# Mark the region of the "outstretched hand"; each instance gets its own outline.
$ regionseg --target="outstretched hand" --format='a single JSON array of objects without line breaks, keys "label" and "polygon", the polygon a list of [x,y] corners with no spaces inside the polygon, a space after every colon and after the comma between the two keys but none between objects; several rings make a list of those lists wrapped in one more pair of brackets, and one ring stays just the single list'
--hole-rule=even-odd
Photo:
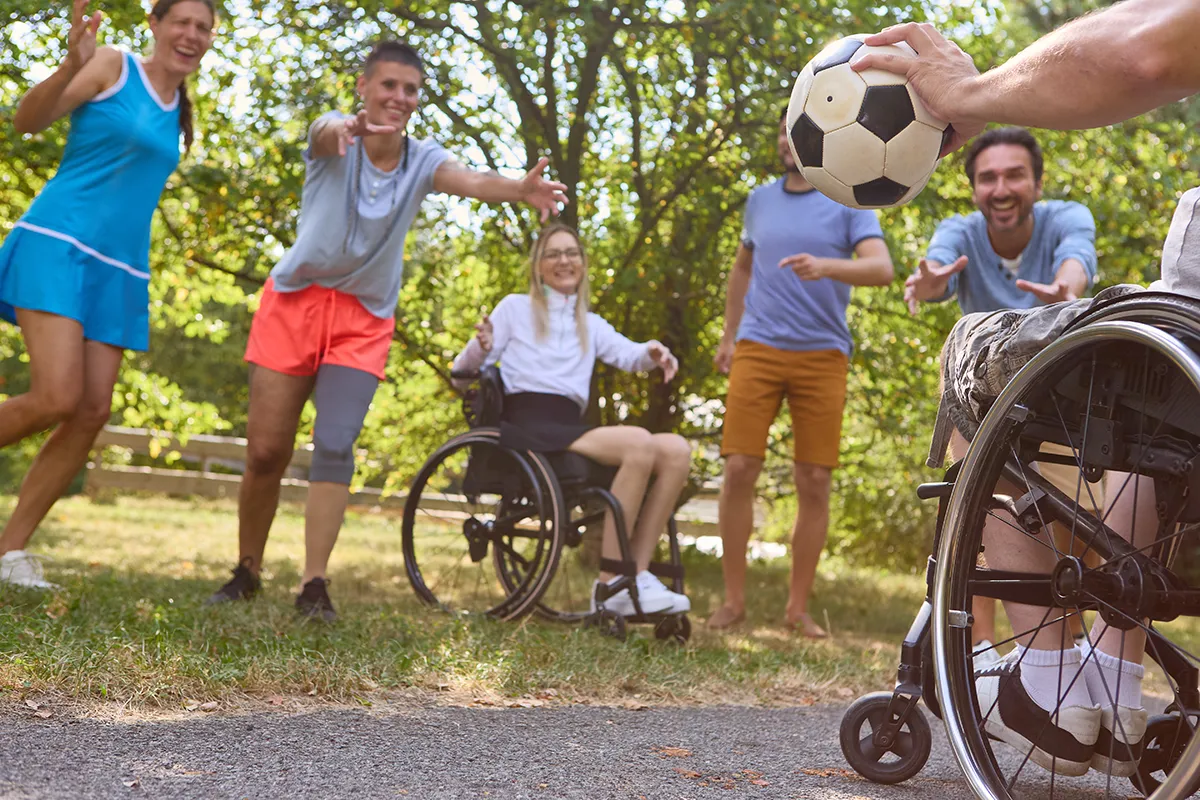
[{"label": "outstretched hand", "polygon": [[1072,291],[1067,281],[1063,280],[1057,280],[1050,284],[1043,284],[1020,279],[1015,284],[1018,289],[1032,294],[1045,304],[1069,301],[1078,299],[1077,295]]},{"label": "outstretched hand", "polygon": [[68,51],[67,60],[76,71],[83,68],[95,55],[97,48],[97,34],[102,16],[101,11],[87,16],[84,14],[89,4],[89,0],[74,0],[72,18],[72,23],[68,36]]},{"label": "outstretched hand", "polygon": [[989,120],[979,118],[969,109],[969,101],[977,84],[979,72],[971,58],[954,43],[949,41],[930,23],[905,23],[890,27],[879,33],[866,38],[864,43],[870,47],[906,43],[916,52],[912,55],[889,52],[867,53],[851,64],[854,70],[879,69],[906,77],[929,112],[935,117],[949,123],[954,131],[939,156],[953,152],[979,133]]},{"label": "outstretched hand", "polygon": [[662,369],[664,376],[664,383],[671,381],[678,371],[678,362],[676,358],[666,346],[655,340],[648,343],[647,353],[657,366]]},{"label": "outstretched hand", "polygon": [[537,163],[520,181],[520,195],[523,201],[539,209],[541,222],[545,222],[551,213],[558,215],[560,204],[565,204],[569,201],[566,196],[567,186],[559,182],[547,180],[541,176],[549,163],[549,159],[542,157]]},{"label": "outstretched hand", "polygon": [[356,142],[358,137],[364,136],[392,134],[398,130],[395,126],[370,123],[365,110],[358,112],[355,116],[344,120],[338,131],[338,152],[340,156],[345,156],[349,147]]},{"label": "outstretched hand", "polygon": [[912,316],[917,316],[920,302],[936,299],[944,294],[950,277],[962,271],[968,264],[968,256],[961,256],[951,264],[938,266],[923,259],[919,261],[917,271],[908,277],[905,283],[904,299]]},{"label": "outstretched hand", "polygon": [[489,315],[485,314],[481,320],[475,326],[476,334],[476,338],[482,350],[486,353],[490,352],[492,348],[494,340],[493,335],[493,326]]}]

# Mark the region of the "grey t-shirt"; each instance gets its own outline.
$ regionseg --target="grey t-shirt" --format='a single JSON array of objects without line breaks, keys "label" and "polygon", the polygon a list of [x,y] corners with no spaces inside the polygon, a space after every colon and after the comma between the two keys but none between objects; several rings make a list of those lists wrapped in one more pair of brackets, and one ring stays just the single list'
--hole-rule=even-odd
[{"label": "grey t-shirt", "polygon": [[423,199],[433,190],[433,172],[450,156],[446,150],[432,141],[409,137],[399,165],[390,173],[381,172],[366,158],[361,137],[345,156],[311,157],[313,131],[325,121],[346,119],[340,112],[330,112],[320,117],[309,130],[309,147],[305,153],[306,171],[296,240],[271,273],[277,292],[298,292],[314,284],[355,295],[368,311],[381,319],[393,318],[402,281],[404,241]]}]

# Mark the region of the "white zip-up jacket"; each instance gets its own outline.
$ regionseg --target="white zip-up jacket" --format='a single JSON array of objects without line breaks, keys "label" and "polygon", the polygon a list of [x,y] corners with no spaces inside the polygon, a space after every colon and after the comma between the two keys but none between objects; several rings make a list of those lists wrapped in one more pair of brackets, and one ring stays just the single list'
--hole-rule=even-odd
[{"label": "white zip-up jacket", "polygon": [[489,315],[493,328],[493,348],[485,353],[474,336],[454,361],[452,369],[459,371],[476,371],[486,364],[501,363],[501,376],[505,393],[534,392],[567,396],[585,410],[589,399],[591,379],[596,359],[625,371],[647,371],[657,366],[648,353],[652,342],[637,343],[617,332],[612,325],[596,314],[589,312],[587,318],[588,348],[581,349],[575,321],[575,296],[549,291],[548,296],[548,330],[544,339],[539,341],[535,331],[532,302],[529,294],[512,294],[503,298]]}]

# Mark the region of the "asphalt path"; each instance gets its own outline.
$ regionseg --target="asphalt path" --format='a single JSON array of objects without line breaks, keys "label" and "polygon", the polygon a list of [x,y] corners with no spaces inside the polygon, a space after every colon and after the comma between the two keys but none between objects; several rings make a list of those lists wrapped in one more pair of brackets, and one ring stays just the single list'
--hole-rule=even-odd
[{"label": "asphalt path", "polygon": [[[815,800],[927,800],[970,796],[933,716],[934,751],[921,774],[898,787],[867,783],[848,769],[838,746],[838,729],[843,707],[825,706],[779,709],[736,707],[621,709],[590,706],[531,708],[477,708],[378,704],[370,709],[324,708],[232,714],[193,713],[185,718],[129,721],[39,716],[20,708],[0,715],[0,797],[5,798],[424,798],[664,798],[803,798]],[[1129,784],[1097,787],[1061,782],[1053,797],[1128,797]]]}]

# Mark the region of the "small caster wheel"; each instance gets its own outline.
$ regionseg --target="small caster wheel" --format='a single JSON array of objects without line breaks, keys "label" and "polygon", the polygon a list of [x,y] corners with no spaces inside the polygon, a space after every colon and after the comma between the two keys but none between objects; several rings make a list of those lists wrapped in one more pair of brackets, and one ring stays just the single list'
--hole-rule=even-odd
[{"label": "small caster wheel", "polygon": [[687,616],[683,614],[679,614],[666,617],[658,621],[655,627],[655,637],[659,640],[670,640],[679,645],[685,645],[690,638],[691,626]]},{"label": "small caster wheel", "polygon": [[619,614],[608,609],[602,608],[584,618],[584,627],[596,627],[602,635],[609,636],[620,641],[626,641],[627,630],[625,618]]},{"label": "small caster wheel", "polygon": [[843,716],[839,734],[841,749],[847,761],[854,770],[867,779],[880,784],[895,784],[905,781],[918,773],[927,761],[932,747],[932,737],[929,725],[922,713],[914,706],[900,727],[895,740],[887,747],[876,746],[873,734],[885,724],[893,692],[878,692],[863,696],[853,703]]},{"label": "small caster wheel", "polygon": [[1130,779],[1133,786],[1147,796],[1156,792],[1166,778],[1176,767],[1191,738],[1191,731],[1178,714],[1154,715],[1149,718],[1143,740],[1144,747],[1137,771]]}]

